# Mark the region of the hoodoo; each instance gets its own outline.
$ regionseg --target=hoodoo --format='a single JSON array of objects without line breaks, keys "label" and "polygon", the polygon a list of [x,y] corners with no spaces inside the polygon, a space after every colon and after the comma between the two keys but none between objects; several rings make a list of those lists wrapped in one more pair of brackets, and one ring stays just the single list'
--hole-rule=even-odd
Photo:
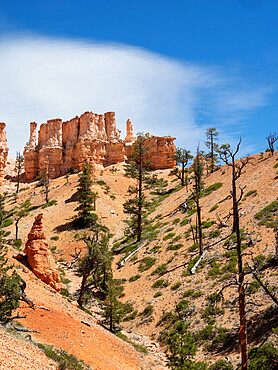
[{"label": "hoodoo", "polygon": [[42,222],[43,214],[39,214],[35,219],[31,230],[28,235],[28,239],[25,247],[24,252],[27,256],[29,265],[36,276],[47,284],[54,288],[56,291],[60,291],[60,280],[59,271],[55,261],[48,245],[46,241],[46,237],[43,229]]},{"label": "hoodoo", "polygon": [[[55,178],[65,174],[71,170],[80,170],[84,161],[94,164],[106,165],[119,163],[129,159],[135,139],[132,122],[128,119],[127,124],[127,134],[124,142],[120,137],[120,131],[117,129],[115,116],[115,112],[108,112],[103,115],[90,112],[86,112],[79,117],[78,116],[68,121],[64,122],[60,119],[49,120],[45,123],[41,124],[38,136],[38,144],[36,141],[36,125],[35,121],[30,123],[30,139],[24,150],[26,180],[29,181],[37,178],[43,168],[48,171],[50,178]],[[169,136],[165,137],[150,136],[150,140],[148,141],[150,166],[153,169],[173,168],[176,165],[173,156],[176,150],[174,143],[175,138]]]},{"label": "hoodoo", "polygon": [[1,122],[3,123],[0,123],[0,185],[2,185],[2,183],[4,175],[4,170],[6,166],[8,154],[9,149],[7,145],[7,140],[5,127],[6,127],[5,123]]}]

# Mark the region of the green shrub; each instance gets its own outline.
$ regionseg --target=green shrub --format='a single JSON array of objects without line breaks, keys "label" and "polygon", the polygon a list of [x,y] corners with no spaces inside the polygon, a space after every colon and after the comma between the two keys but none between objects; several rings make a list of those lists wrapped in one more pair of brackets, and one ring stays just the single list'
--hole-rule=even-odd
[{"label": "green shrub", "polygon": [[165,263],[160,265],[150,274],[155,275],[155,274],[162,275],[164,273],[167,268],[167,263],[166,265]]},{"label": "green shrub", "polygon": [[116,199],[115,195],[110,194],[110,198],[113,200],[115,200]]},{"label": "green shrub", "polygon": [[189,221],[187,217],[186,218],[185,217],[183,221],[181,221],[180,226],[184,226],[188,224]]},{"label": "green shrub", "polygon": [[176,245],[169,244],[167,248],[167,250],[177,250],[181,248],[182,246],[183,248],[183,244],[174,244]]},{"label": "green shrub", "polygon": [[198,243],[194,243],[193,245],[189,247],[189,251],[192,252],[198,249],[199,245]]},{"label": "green shrub", "polygon": [[169,240],[169,239],[174,237],[175,235],[175,233],[170,233],[166,235],[163,237],[163,239],[164,241]]},{"label": "green shrub", "polygon": [[156,281],[152,286],[152,288],[156,289],[157,288],[167,287],[169,284],[168,280],[160,279]]},{"label": "green shrub", "polygon": [[151,252],[156,253],[160,253],[161,251],[160,252],[161,246],[157,245],[155,246],[151,249]]},{"label": "green shrub", "polygon": [[160,291],[159,291],[154,294],[154,298],[156,298],[162,295],[163,293]]},{"label": "green shrub", "polygon": [[194,289],[189,289],[185,291],[184,290],[183,296],[184,298],[192,296],[195,291]]},{"label": "green shrub", "polygon": [[202,227],[205,228],[210,228],[213,224],[217,223],[213,220],[206,220],[208,221],[203,221],[202,223]]},{"label": "green shrub", "polygon": [[276,200],[254,215],[255,219],[260,220],[259,225],[265,225],[268,227],[275,227],[276,215],[277,210],[278,212],[278,201]]},{"label": "green shrub", "polygon": [[171,290],[177,290],[179,288],[181,288],[179,287],[183,284],[180,282],[179,282],[175,283],[175,284],[171,286]]},{"label": "green shrub", "polygon": [[59,365],[59,369],[79,370],[90,369],[90,367],[82,362],[84,361],[79,360],[74,356],[61,349],[60,350],[53,348],[53,346],[38,343],[38,347],[44,352],[46,356],[57,362]]},{"label": "green shrub", "polygon": [[277,163],[272,167],[277,168],[278,168],[278,163]]},{"label": "green shrub", "polygon": [[102,180],[98,180],[96,183],[101,186],[106,185],[106,182]]},{"label": "green shrub", "polygon": [[209,235],[209,239],[210,238],[218,237],[221,233],[221,230],[218,229],[210,231]]},{"label": "green shrub", "polygon": [[256,369],[265,370],[274,370],[278,368],[278,350],[272,343],[268,343],[256,348],[255,347],[251,348],[248,352],[249,362],[249,369],[252,370],[258,370]]},{"label": "green shrub", "polygon": [[176,218],[173,222],[173,226],[174,225],[180,222],[180,218]]},{"label": "green shrub", "polygon": [[153,305],[149,305],[145,307],[141,314],[142,316],[147,317],[151,315],[154,311],[154,309]]},{"label": "green shrub", "polygon": [[223,183],[219,182],[217,183],[215,183],[207,187],[203,192],[203,196],[207,196],[211,194],[212,192],[218,190],[221,186],[222,188]]},{"label": "green shrub", "polygon": [[217,360],[214,364],[209,367],[208,370],[233,370],[233,365],[231,363],[227,363],[227,361],[225,360]]},{"label": "green shrub", "polygon": [[53,236],[49,239],[57,241],[58,239],[59,241],[59,236]]},{"label": "green shrub", "polygon": [[20,248],[22,245],[22,240],[20,239],[19,239],[15,240],[15,242],[13,244],[13,245],[16,249],[20,249]]},{"label": "green shrub", "polygon": [[142,275],[138,274],[129,278],[129,282],[133,282],[139,279],[141,276]]},{"label": "green shrub", "polygon": [[213,212],[215,210],[220,206],[217,205],[215,205],[211,207],[209,211],[209,212]]},{"label": "green shrub", "polygon": [[134,320],[136,317],[138,313],[137,309],[136,311],[135,309],[132,313],[126,316],[125,317],[123,320],[123,321],[127,321]]},{"label": "green shrub", "polygon": [[57,200],[54,199],[52,200],[47,203],[45,203],[42,207],[42,209],[45,209],[46,208],[54,205],[57,204]]},{"label": "green shrub", "polygon": [[143,258],[140,262],[138,269],[141,273],[142,272],[147,270],[155,264],[156,260],[156,258],[148,257],[144,257],[146,258]]}]

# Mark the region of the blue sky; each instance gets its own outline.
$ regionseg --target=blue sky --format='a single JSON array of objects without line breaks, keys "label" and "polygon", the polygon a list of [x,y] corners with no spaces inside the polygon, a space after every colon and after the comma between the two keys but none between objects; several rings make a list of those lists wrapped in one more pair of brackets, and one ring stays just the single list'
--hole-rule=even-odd
[{"label": "blue sky", "polygon": [[204,133],[207,127],[216,127],[220,133],[219,138],[220,143],[229,142],[233,144],[242,136],[242,155],[263,151],[266,147],[266,134],[277,130],[278,98],[278,4],[277,0],[163,0],[139,1],[65,0],[47,1],[12,0],[0,2],[0,121],[6,122],[11,155],[23,147],[28,139],[30,121],[41,123],[49,119],[58,117],[67,120],[88,110],[100,113],[115,111],[118,125],[125,137],[125,122],[129,117],[133,122],[136,130],[177,137],[176,144],[193,150],[206,139]]}]

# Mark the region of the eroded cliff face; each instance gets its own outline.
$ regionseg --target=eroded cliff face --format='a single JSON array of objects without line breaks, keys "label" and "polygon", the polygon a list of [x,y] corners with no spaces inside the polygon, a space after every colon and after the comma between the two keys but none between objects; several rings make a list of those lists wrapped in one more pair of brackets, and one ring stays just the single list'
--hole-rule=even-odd
[{"label": "eroded cliff face", "polygon": [[2,185],[4,174],[4,170],[6,166],[8,154],[9,149],[7,145],[7,140],[5,127],[6,127],[5,123],[0,123],[0,185]]},{"label": "eroded cliff face", "polygon": [[[65,174],[69,171],[82,168],[82,164],[86,161],[92,164],[99,164],[104,165],[115,164],[127,160],[132,152],[132,145],[135,140],[133,126],[130,120],[127,121],[127,134],[124,142],[120,137],[120,131],[117,129],[115,116],[115,112],[108,112],[103,115],[90,112],[86,112],[79,117],[78,116],[68,121],[64,122],[60,119],[49,120],[45,123],[41,125],[38,135],[38,143],[36,143],[36,130],[37,124],[34,122],[30,123],[30,139],[24,151],[26,180],[29,181],[37,178],[44,167],[47,170],[51,179]],[[171,158],[176,149],[173,141],[176,139],[169,137],[161,137],[151,136],[149,143],[150,148],[149,153],[152,169],[173,168],[176,162]]]}]

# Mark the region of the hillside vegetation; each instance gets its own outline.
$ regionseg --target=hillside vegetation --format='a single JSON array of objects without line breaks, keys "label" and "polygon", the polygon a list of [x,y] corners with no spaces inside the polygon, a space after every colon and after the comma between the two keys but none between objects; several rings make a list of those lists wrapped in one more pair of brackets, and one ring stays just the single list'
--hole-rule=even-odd
[{"label": "hillside vegetation", "polygon": [[[117,369],[148,368],[166,368],[164,351],[170,354],[174,347],[169,341],[172,337],[171,329],[181,320],[185,325],[179,328],[179,338],[186,338],[183,347],[188,346],[188,353],[185,357],[198,364],[196,369],[206,368],[202,361],[210,366],[218,360],[224,360],[223,369],[237,368],[240,363],[238,296],[236,281],[237,272],[236,239],[232,232],[231,168],[226,164],[214,172],[203,177],[204,185],[200,200],[204,249],[205,253],[193,274],[192,269],[200,257],[196,237],[196,206],[191,196],[193,183],[187,188],[179,186],[179,181],[166,170],[154,171],[158,177],[168,181],[168,186],[162,190],[147,190],[147,198],[152,203],[147,215],[148,225],[143,229],[141,242],[125,238],[126,218],[122,205],[128,198],[127,189],[135,181],[125,177],[122,164],[96,171],[92,190],[98,193],[95,212],[101,224],[107,226],[113,235],[109,246],[114,256],[112,266],[114,278],[119,279],[124,287],[119,301],[127,304],[129,308],[120,324],[127,339],[148,350],[148,354],[139,354],[130,346],[96,324],[102,320],[102,310],[94,297],[86,305],[92,316],[79,309],[76,302],[81,279],[75,272],[76,265],[69,266],[77,250],[85,250],[84,243],[73,238],[77,232],[73,222],[78,204],[77,188],[79,175],[75,174],[51,180],[49,196],[51,205],[43,208],[45,202],[42,188],[36,183],[22,184],[17,201],[11,195],[6,206],[12,208],[15,201],[20,204],[30,198],[33,209],[19,223],[19,237],[23,243],[21,247],[10,247],[10,258],[15,264],[16,270],[27,283],[26,295],[38,305],[49,309],[32,309],[23,301],[18,311],[27,318],[17,320],[24,326],[41,333],[31,333],[34,341],[60,348],[82,360],[93,368]],[[246,287],[246,310],[248,349],[271,343],[277,346],[277,331],[278,307],[252,273],[250,266],[256,269],[259,278],[274,297],[277,289],[277,240],[274,235],[278,214],[278,198],[277,151],[272,157],[267,153],[252,156],[237,183],[238,188],[245,188],[239,206],[240,224]],[[61,272],[64,297],[41,282],[23,265],[11,258],[13,254],[22,251],[35,217],[41,211],[44,215],[43,223],[47,239]],[[9,237],[11,245],[15,236],[15,224],[6,227],[11,233]],[[3,188],[12,192],[13,182],[6,182]]]}]

